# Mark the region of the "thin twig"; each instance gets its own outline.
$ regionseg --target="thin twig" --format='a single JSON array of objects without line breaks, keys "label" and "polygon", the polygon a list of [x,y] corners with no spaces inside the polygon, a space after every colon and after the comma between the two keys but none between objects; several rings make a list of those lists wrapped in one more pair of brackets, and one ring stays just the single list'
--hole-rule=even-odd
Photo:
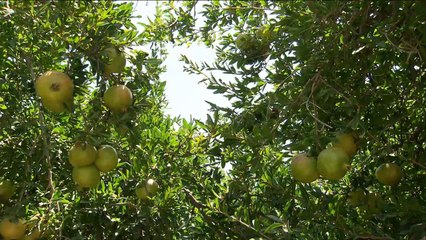
[{"label": "thin twig", "polygon": [[[45,215],[44,215],[40,221],[41,222],[45,220],[43,219],[49,219],[50,211],[52,207],[53,196],[55,191],[55,187],[52,179],[53,179],[52,167],[50,155],[50,145],[48,142],[48,134],[47,129],[45,124],[45,120],[43,112],[41,103],[39,103],[39,121],[41,132],[41,136],[43,140],[43,157],[45,157],[47,166],[47,177],[48,181],[49,197],[49,201],[48,208]],[[36,80],[36,76],[34,72],[32,58],[28,56],[26,56],[26,54],[22,52],[23,57],[26,61],[27,66],[30,71],[32,79],[35,85]]]},{"label": "thin twig", "polygon": [[423,164],[418,162],[419,161],[417,161],[413,159],[411,161],[412,163],[421,167],[425,169],[426,169],[426,165]]},{"label": "thin twig", "polygon": [[[307,101],[305,101],[306,108],[307,110],[310,114],[316,121],[315,122],[315,127],[318,134],[318,122],[325,126],[329,128],[333,128],[331,126],[327,124],[322,121],[317,117],[318,113],[317,109],[319,108],[315,102],[313,95],[316,89],[322,81],[321,72],[321,70],[317,72],[308,82],[312,82],[311,90],[309,95]],[[312,103],[314,106],[314,112],[313,114],[309,108],[309,103]],[[312,99],[312,101],[309,100]]]},{"label": "thin twig", "polygon": [[[45,125],[45,121],[43,112],[41,106],[41,104],[39,104],[40,109],[39,110],[39,120],[41,131],[41,133],[43,137],[44,149],[43,154],[46,158],[46,162],[48,167],[48,187],[50,190],[50,198],[52,198],[55,188],[53,184],[52,177],[52,167],[50,159],[50,150],[49,152],[50,145],[48,144],[47,135],[47,129]],[[36,78],[33,67],[32,60],[30,57],[26,57],[26,62],[30,71],[34,84],[36,80]]]},{"label": "thin twig", "polygon": [[306,101],[306,108],[307,110],[314,119],[318,122],[322,124],[322,125],[327,127],[331,129],[333,127],[325,123],[316,117],[315,114],[313,114],[309,108],[309,101]]},{"label": "thin twig", "polygon": [[353,105],[353,102],[347,97],[342,93],[339,91],[333,86],[328,83],[324,80],[322,78],[322,83],[323,83],[329,87],[333,90],[338,94],[341,96],[352,105]]},{"label": "thin twig", "polygon": [[362,239],[377,240],[393,240],[393,238],[389,237],[381,237],[370,235],[366,235],[362,236],[356,236],[356,239]]}]

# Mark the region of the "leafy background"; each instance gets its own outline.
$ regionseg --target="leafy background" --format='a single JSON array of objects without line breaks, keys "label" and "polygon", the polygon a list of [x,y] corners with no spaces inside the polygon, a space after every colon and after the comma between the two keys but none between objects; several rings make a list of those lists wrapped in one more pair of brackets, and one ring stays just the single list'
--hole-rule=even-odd
[{"label": "leafy background", "polygon": [[[138,32],[132,22],[133,3],[73,1],[1,1],[0,6],[0,149],[0,178],[12,180],[17,186],[17,192],[9,202],[0,205],[0,216],[12,216],[30,220],[42,229],[44,239],[349,239],[420,239],[426,235],[426,173],[425,92],[426,25],[425,3],[421,1],[210,1],[163,2],[157,9],[157,15]],[[202,76],[209,89],[228,98],[233,105],[227,108],[210,103],[211,109],[206,121],[193,121],[165,116],[165,81],[159,77],[166,67],[162,63],[167,56],[165,43],[182,44],[202,43],[216,51],[215,63],[195,62],[183,55],[184,71]],[[356,132],[359,136],[359,149],[352,161],[352,170],[340,181],[318,180],[311,184],[302,184],[293,180],[289,168],[290,158],[301,151],[316,156],[341,132]],[[80,191],[71,180],[71,167],[67,160],[67,151],[77,140],[85,140],[95,145],[110,144],[119,151],[120,163],[116,170],[103,175],[98,188]],[[52,69],[64,71],[72,77],[76,86],[73,113],[54,114],[44,109],[35,93],[34,81],[41,73]],[[101,103],[105,88],[116,83],[124,83],[132,90],[135,103],[125,115],[112,115]],[[110,44],[126,50],[128,63],[124,73],[110,78],[103,78],[100,51]],[[265,24],[273,31],[269,40],[254,47],[254,53],[246,54],[235,47],[236,32],[256,36],[257,29]],[[397,187],[382,186],[374,177],[375,169],[382,163],[392,161],[403,168],[403,179]],[[348,194],[356,189],[382,196],[384,203],[379,206],[352,206],[348,204]],[[134,191],[136,185],[148,178],[155,178],[160,185],[160,192],[150,201],[137,200]],[[215,77],[215,71],[234,75],[236,80],[228,81]],[[206,19],[203,26],[195,29],[195,21],[200,15]],[[150,51],[145,52],[134,48],[149,43]],[[195,5],[202,5],[202,12],[195,12]]]}]

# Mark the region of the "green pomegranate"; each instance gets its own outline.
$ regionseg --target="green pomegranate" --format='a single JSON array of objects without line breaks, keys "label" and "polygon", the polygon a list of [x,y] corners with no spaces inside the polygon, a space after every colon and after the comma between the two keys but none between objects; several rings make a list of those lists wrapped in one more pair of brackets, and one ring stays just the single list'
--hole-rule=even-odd
[{"label": "green pomegranate", "polygon": [[138,184],[138,185],[135,190],[137,197],[142,200],[146,200],[149,199],[154,196],[157,192],[159,188],[159,184],[153,179],[148,179],[146,182]]},{"label": "green pomegranate", "polygon": [[118,155],[116,151],[112,146],[108,145],[103,145],[98,148],[96,159],[94,163],[98,170],[102,172],[107,172],[111,171],[117,167],[118,161]]},{"label": "green pomegranate", "polygon": [[256,46],[255,42],[256,42],[254,38],[251,35],[243,33],[241,33],[236,37],[235,42],[237,48],[243,51],[246,51],[251,49]]},{"label": "green pomegranate", "polygon": [[139,185],[141,186],[137,186],[137,188],[135,190],[136,195],[139,199],[144,200],[150,199],[149,198],[149,194],[145,186],[146,185]]},{"label": "green pomegranate", "polygon": [[256,30],[256,37],[263,42],[267,44],[269,44],[273,38],[273,29],[269,26],[265,25],[260,27]]},{"label": "green pomegranate", "polygon": [[311,157],[309,157],[305,154],[300,154],[293,158],[291,164],[291,173],[294,179],[304,183],[309,183],[315,181],[319,176],[317,169],[317,162],[315,158]]},{"label": "green pomegranate", "polygon": [[366,195],[364,191],[360,189],[358,189],[354,191],[349,193],[348,196],[348,203],[353,206],[359,206],[365,203],[366,201]]},{"label": "green pomegranate", "polygon": [[113,112],[116,113],[123,113],[127,111],[128,109],[132,104],[133,100],[133,96],[131,91],[127,86],[123,85],[114,85],[116,86],[112,86],[105,91],[103,98],[105,106]]},{"label": "green pomegranate", "polygon": [[102,54],[106,57],[104,73],[106,75],[108,75],[112,73],[119,73],[123,72],[126,64],[126,59],[123,53],[117,50],[117,48],[113,47],[109,47],[104,50]]},{"label": "green pomegranate", "polygon": [[148,191],[148,193],[153,195],[156,194],[159,188],[159,184],[153,179],[148,179],[145,186],[147,191]]},{"label": "green pomegranate", "polygon": [[336,141],[333,146],[342,148],[348,155],[349,157],[353,157],[355,154],[357,150],[357,146],[355,142],[355,140],[352,134],[341,134],[336,137]]},{"label": "green pomegranate", "polygon": [[350,168],[350,162],[349,157],[343,149],[335,147],[330,147],[320,152],[318,156],[317,165],[317,169],[319,173],[324,179],[333,180],[338,180],[344,177],[346,173]]},{"label": "green pomegranate", "polygon": [[75,167],[73,168],[72,173],[72,178],[75,183],[79,186],[83,188],[89,188],[96,187],[97,185],[100,181],[100,173],[98,169],[93,165],[88,165],[90,166]]},{"label": "green pomegranate", "polygon": [[400,167],[397,164],[393,163],[385,163],[380,165],[377,169],[375,173],[377,180],[383,184],[393,186],[398,184],[402,177],[402,171]]},{"label": "green pomegranate", "polygon": [[380,212],[383,207],[385,203],[385,202],[381,195],[377,193],[368,193],[367,196],[367,210],[372,213],[375,214],[380,213]]},{"label": "green pomegranate", "polygon": [[24,220],[22,219],[15,219],[8,217],[4,218],[0,221],[0,234],[4,240],[11,240],[22,239],[25,237],[26,225]]},{"label": "green pomegranate", "polygon": [[69,151],[68,154],[68,160],[73,167],[78,167],[90,165],[94,163],[96,159],[97,151],[95,147],[88,143],[84,142],[76,142]]},{"label": "green pomegranate", "polygon": [[4,181],[0,181],[0,202],[5,202],[9,200],[14,194],[16,189],[13,183],[13,182],[5,180]]}]

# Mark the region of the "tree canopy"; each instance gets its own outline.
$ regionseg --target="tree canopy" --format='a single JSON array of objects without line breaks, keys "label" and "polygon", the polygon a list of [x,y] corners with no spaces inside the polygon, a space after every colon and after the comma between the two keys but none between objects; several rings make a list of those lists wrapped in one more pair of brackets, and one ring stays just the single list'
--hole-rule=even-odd
[{"label": "tree canopy", "polygon": [[[29,1],[7,0],[0,3],[0,239],[16,239],[24,225],[26,239],[174,239],[419,239],[426,236],[426,67],[426,4],[422,1],[177,1],[159,2],[155,17],[141,24],[142,32],[132,23],[135,2],[91,1]],[[207,88],[228,98],[231,103],[230,107],[209,103],[211,107],[206,121],[173,118],[163,113],[167,105],[164,93],[166,81],[160,77],[167,67],[163,63],[167,56],[166,43],[174,46],[198,43],[215,50],[216,58],[211,62],[195,62],[183,54],[180,59],[186,64],[182,71],[198,75]],[[119,159],[118,165],[103,173],[98,162],[103,148],[115,150]],[[217,72],[228,74],[233,80],[218,78]],[[328,175],[335,167],[342,176]],[[139,46],[149,46],[149,51],[140,50]],[[93,146],[93,158],[86,154]],[[104,93],[115,86],[115,93]],[[306,177],[309,171],[318,173]],[[195,23],[202,18],[201,26]]]}]

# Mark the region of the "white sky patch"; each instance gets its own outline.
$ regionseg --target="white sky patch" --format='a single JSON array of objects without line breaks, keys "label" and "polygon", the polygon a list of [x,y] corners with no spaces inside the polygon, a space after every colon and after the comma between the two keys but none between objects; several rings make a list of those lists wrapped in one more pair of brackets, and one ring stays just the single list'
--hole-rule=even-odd
[{"label": "white sky patch", "polygon": [[[204,101],[208,101],[224,107],[228,107],[232,104],[223,96],[213,94],[213,91],[207,89],[207,85],[202,83],[198,83],[202,78],[202,76],[196,75],[191,75],[183,70],[184,63],[179,61],[181,54],[185,55],[192,61],[199,63],[204,61],[210,63],[214,61],[215,57],[215,51],[202,45],[194,43],[189,46],[175,46],[171,44],[167,44],[167,50],[169,54],[163,64],[166,66],[166,72],[160,75],[161,80],[166,80],[166,85],[165,94],[168,104],[165,113],[173,117],[179,116],[187,119],[194,118],[202,120],[207,119],[207,115],[210,105]],[[141,18],[134,18],[133,23],[137,26],[139,31],[142,31],[141,27],[138,22],[148,23],[148,18],[154,19],[155,13],[155,9],[158,3],[154,1],[139,1],[134,4],[135,9],[134,16],[141,16]],[[225,79],[233,78],[233,76],[226,76],[220,73],[215,73],[215,77]],[[200,26],[203,22],[200,15],[195,25]],[[197,12],[200,12],[202,5],[196,4]],[[148,46],[140,47],[146,51]]]}]

